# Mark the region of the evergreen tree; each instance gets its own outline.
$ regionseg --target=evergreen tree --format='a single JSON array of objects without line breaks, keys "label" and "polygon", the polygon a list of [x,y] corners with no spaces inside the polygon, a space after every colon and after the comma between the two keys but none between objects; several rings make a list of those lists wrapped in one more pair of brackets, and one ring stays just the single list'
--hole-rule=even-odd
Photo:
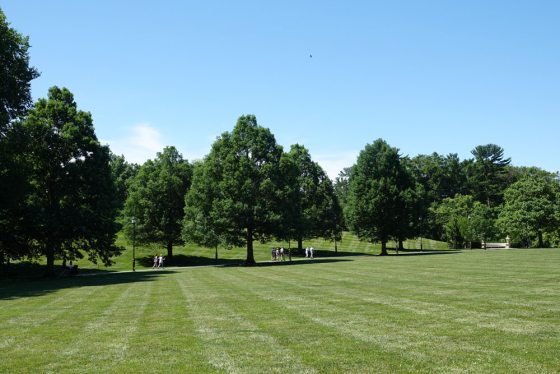
[{"label": "evergreen tree", "polygon": [[507,167],[511,163],[511,158],[504,158],[504,149],[494,144],[488,144],[486,145],[480,145],[471,151],[474,157],[474,163],[471,163],[469,169],[469,184],[472,189],[472,194],[477,200],[486,204],[490,207],[494,207],[498,206],[502,203],[503,193],[510,183]]}]

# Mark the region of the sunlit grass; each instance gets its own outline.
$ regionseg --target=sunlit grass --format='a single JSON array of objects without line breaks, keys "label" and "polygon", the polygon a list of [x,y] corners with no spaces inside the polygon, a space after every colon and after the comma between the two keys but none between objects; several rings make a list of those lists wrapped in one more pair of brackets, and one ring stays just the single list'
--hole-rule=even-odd
[{"label": "sunlit grass", "polygon": [[442,254],[389,256],[343,256],[251,267],[237,266],[184,268],[5,283],[0,286],[0,315],[4,328],[0,330],[0,373],[67,372],[105,373],[140,372],[223,372],[238,373],[389,372],[555,373],[560,369],[560,249],[545,250],[511,250],[448,252]]}]

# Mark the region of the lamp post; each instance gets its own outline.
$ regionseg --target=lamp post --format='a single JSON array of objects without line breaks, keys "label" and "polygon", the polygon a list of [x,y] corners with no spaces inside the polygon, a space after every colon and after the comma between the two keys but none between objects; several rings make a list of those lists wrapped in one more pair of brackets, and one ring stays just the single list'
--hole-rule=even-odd
[{"label": "lamp post", "polygon": [[423,251],[423,221],[421,216],[419,217],[420,227],[420,250]]},{"label": "lamp post", "polygon": [[133,234],[132,247],[133,251],[132,256],[132,270],[134,273],[135,269],[135,231],[136,221],[135,217],[132,217],[131,222],[133,225]]}]

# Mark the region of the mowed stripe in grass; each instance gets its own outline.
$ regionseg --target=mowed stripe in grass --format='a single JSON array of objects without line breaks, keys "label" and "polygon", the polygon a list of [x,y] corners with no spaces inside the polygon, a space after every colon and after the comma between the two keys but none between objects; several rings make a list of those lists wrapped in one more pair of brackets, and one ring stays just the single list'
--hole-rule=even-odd
[{"label": "mowed stripe in grass", "polygon": [[[222,283],[220,278],[215,278],[216,272],[208,272],[203,280],[190,274],[186,274],[181,279],[181,285],[191,301],[191,306],[195,315],[198,335],[205,341],[208,355],[208,360],[215,368],[229,372],[285,372],[310,373],[315,372],[314,368],[306,366],[299,357],[299,352],[295,352],[281,341],[272,333],[270,325],[276,324],[278,320],[283,321],[283,316],[278,316],[265,305],[258,305],[258,300],[245,298],[243,290],[238,290],[236,284]],[[214,312],[208,314],[208,308]],[[220,285],[227,284],[226,288]]]},{"label": "mowed stripe in grass", "polygon": [[[407,296],[397,297],[375,292],[352,287],[353,293],[348,293],[347,288],[339,289],[335,286],[330,286],[327,292],[330,303],[326,306],[319,300],[326,297],[323,291],[316,296],[308,296],[311,306],[310,310],[300,310],[305,317],[331,327],[365,342],[379,346],[381,350],[400,353],[403,357],[400,362],[408,370],[417,371],[423,366],[442,368],[444,372],[456,368],[457,364],[469,367],[472,357],[482,353],[488,360],[490,364],[503,361],[524,371],[541,372],[544,368],[537,364],[497,351],[485,344],[470,344],[469,339],[481,326],[470,318],[464,318],[464,309],[446,310],[446,304],[419,301]],[[293,283],[298,286],[302,281],[291,274],[288,278],[293,282],[284,282],[284,288],[292,289]],[[463,363],[453,362],[452,367],[447,367],[447,361],[456,357],[462,357]],[[287,297],[278,304],[294,305],[293,298]],[[502,323],[498,321],[482,326],[492,328]],[[313,282],[317,282],[319,275],[313,275]],[[479,316],[483,321],[486,316]],[[439,355],[440,360],[435,362]]]},{"label": "mowed stripe in grass", "polygon": [[281,372],[285,373],[342,372],[528,372],[551,373],[560,371],[560,250],[475,251],[453,254],[406,256],[356,256],[251,267],[197,268],[109,275],[13,285],[1,288],[9,297],[0,296],[0,316],[8,328],[0,330],[0,372],[221,372],[242,373]]}]

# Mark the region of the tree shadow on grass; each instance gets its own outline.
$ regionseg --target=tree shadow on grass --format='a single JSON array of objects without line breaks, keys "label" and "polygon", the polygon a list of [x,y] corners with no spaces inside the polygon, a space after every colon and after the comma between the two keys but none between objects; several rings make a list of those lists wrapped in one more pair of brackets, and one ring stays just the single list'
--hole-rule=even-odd
[{"label": "tree shadow on grass", "polygon": [[[341,251],[339,250],[335,252],[334,250],[320,249],[314,249],[314,257],[328,258],[337,257],[342,257],[365,256],[372,256],[372,253],[360,252]],[[296,250],[292,252],[292,256],[300,258],[305,258],[305,249],[301,253]]]},{"label": "tree shadow on grass", "polygon": [[32,297],[45,295],[63,289],[70,288],[96,286],[152,281],[161,275],[173,273],[175,272],[163,269],[159,271],[117,272],[93,270],[87,271],[82,271],[76,276],[69,276],[53,278],[35,278],[19,279],[15,278],[3,279],[0,288],[0,300],[5,300],[26,297]]},{"label": "tree shadow on grass", "polygon": [[[245,259],[218,259],[198,256],[174,255],[173,257],[165,260],[164,264],[166,268],[171,267],[191,267],[214,266],[223,267],[246,266]],[[249,266],[254,266],[258,267],[263,266],[294,265],[300,265],[312,263],[320,263],[346,261],[351,261],[343,259],[324,258],[318,259],[318,258],[306,260],[292,255],[294,260],[290,262],[288,255],[285,255],[285,261],[261,261]],[[144,257],[136,260],[143,266],[148,267],[153,266],[153,257]]]},{"label": "tree shadow on grass", "polygon": [[290,261],[287,259],[284,261],[276,261],[258,262],[254,265],[250,265],[250,267],[259,267],[280,266],[285,266],[306,265],[326,263],[345,262],[353,261],[354,260],[339,258],[341,259],[333,258],[315,258],[313,259],[301,259]]},{"label": "tree shadow on grass", "polygon": [[[462,250],[425,250],[421,251],[419,250],[399,250],[397,255],[395,250],[389,249],[389,253],[384,256],[414,256],[437,255],[449,255],[462,253]],[[383,256],[378,254],[377,256]]]},{"label": "tree shadow on grass", "polygon": [[[218,258],[218,261],[214,258],[198,256],[191,256],[180,254],[164,259],[164,267],[184,267],[207,266],[228,266],[244,264],[244,259],[224,259]],[[144,257],[135,259],[139,264],[147,268],[151,268],[153,265],[153,257]]]}]

